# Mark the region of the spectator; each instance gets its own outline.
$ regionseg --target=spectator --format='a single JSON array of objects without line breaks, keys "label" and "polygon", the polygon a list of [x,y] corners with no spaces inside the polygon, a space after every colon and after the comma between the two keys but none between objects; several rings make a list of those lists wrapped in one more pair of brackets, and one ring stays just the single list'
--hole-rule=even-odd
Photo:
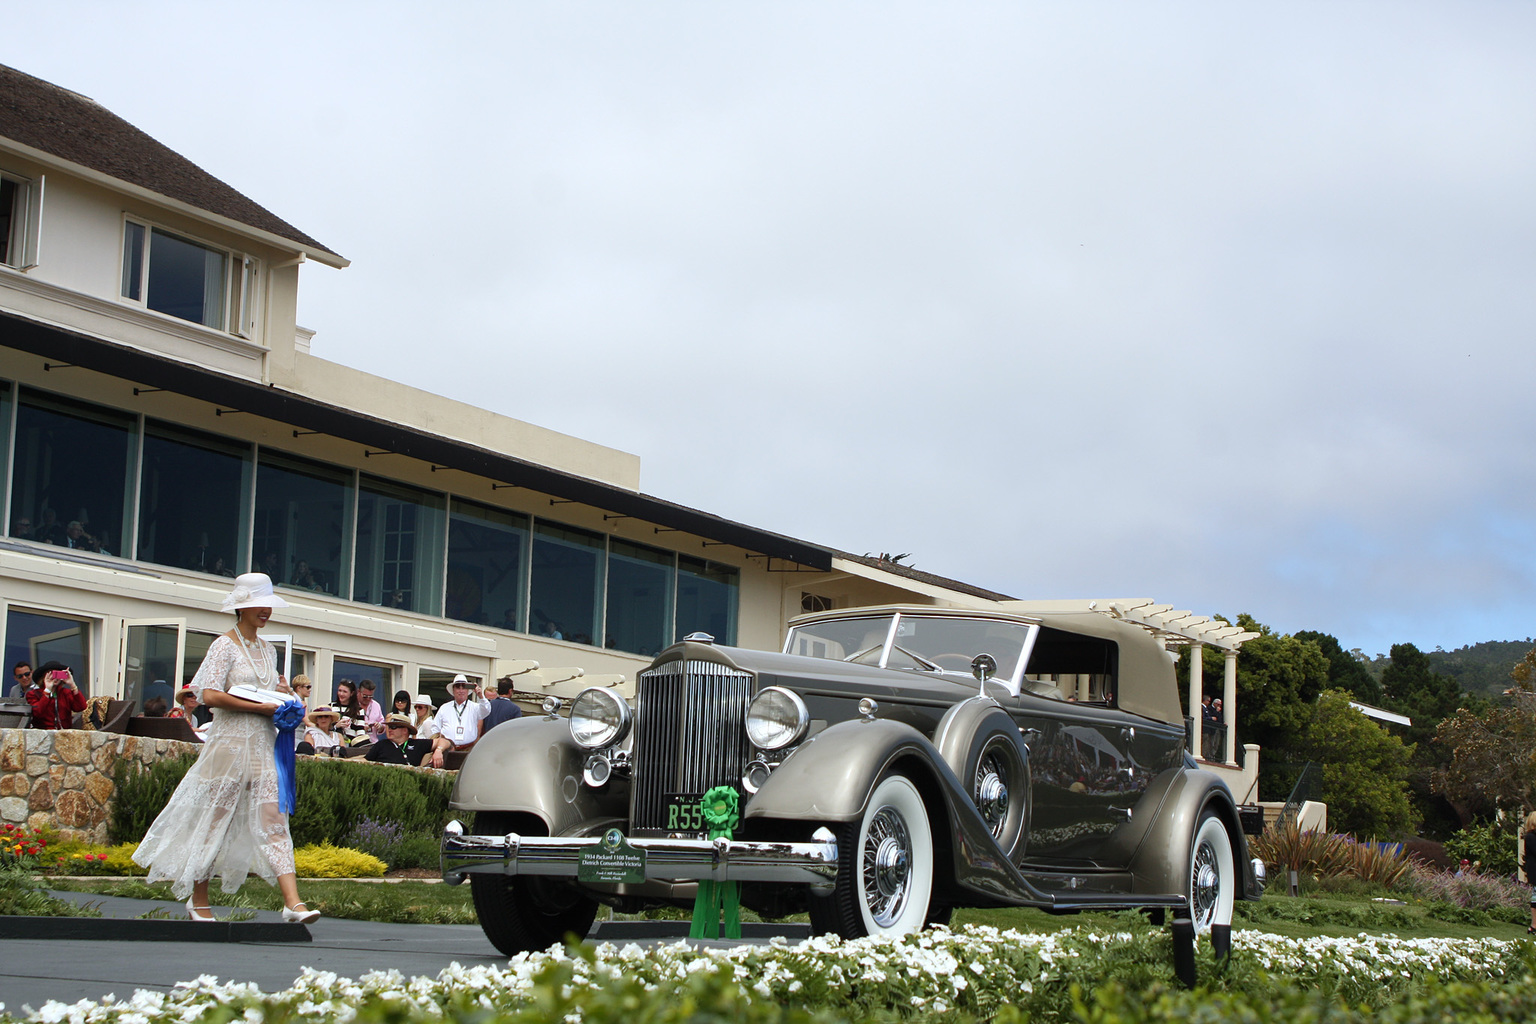
[{"label": "spectator", "polygon": [[15,663],[13,667],[13,683],[7,690],[4,696],[25,699],[27,692],[35,685],[41,685],[40,679],[35,682],[31,664],[24,660]]},{"label": "spectator", "polygon": [[382,708],[375,700],[376,685],[370,678],[359,681],[358,699],[360,715],[355,721],[361,723],[370,742],[377,742],[383,735],[383,724],[384,714]]},{"label": "spectator", "polygon": [[1536,811],[1532,811],[1525,818],[1521,847],[1522,861],[1527,883],[1533,886],[1530,902],[1531,908],[1531,923],[1526,934],[1536,935]]},{"label": "spectator", "polygon": [[78,519],[69,522],[65,530],[63,545],[69,548],[84,550],[92,552],[99,552],[101,547],[97,539],[86,532],[82,523]]},{"label": "spectator", "polygon": [[174,718],[185,718],[189,720],[189,724],[197,724],[197,713],[199,706],[196,690],[190,687],[186,687],[177,694],[177,707],[171,711],[167,717]]},{"label": "spectator", "polygon": [[338,728],[343,737],[349,740],[362,734],[361,724],[362,716],[360,703],[357,697],[357,684],[349,678],[343,678],[336,683],[336,698],[334,706],[340,717]]},{"label": "spectator", "polygon": [[395,693],[389,713],[402,715],[410,717],[412,708],[412,696],[409,691],[402,689]]},{"label": "spectator", "polygon": [[414,697],[412,704],[415,725],[421,738],[432,739],[441,734],[433,715],[434,706],[425,695],[419,694]]},{"label": "spectator", "polygon": [[36,671],[42,676],[41,685],[35,685],[26,692],[26,698],[32,709],[34,727],[53,730],[73,728],[73,715],[85,709],[86,699],[74,681],[70,670],[59,661],[48,661]]},{"label": "spectator", "polygon": [[514,688],[512,677],[506,676],[497,681],[497,698],[488,702],[489,710],[484,719],[481,734],[504,722],[521,717],[522,711],[510,696]]},{"label": "spectator", "polygon": [[450,689],[452,701],[444,704],[435,718],[440,736],[448,741],[452,748],[461,749],[471,746],[480,737],[482,720],[489,711],[489,702],[484,700],[479,688],[470,683],[466,675],[458,674],[453,679]]},{"label": "spectator", "polygon": [[156,696],[145,701],[144,708],[141,717],[152,718],[162,718],[167,717],[167,703],[163,697]]},{"label": "spectator", "polygon": [[320,706],[310,712],[308,717],[312,724],[305,733],[305,740],[311,749],[307,752],[323,756],[327,755],[335,756],[345,744],[341,734],[335,731],[335,727],[341,716],[330,706]]},{"label": "spectator", "polygon": [[440,738],[436,741],[412,738],[418,730],[407,715],[391,714],[385,720],[385,735],[383,739],[373,744],[366,756],[368,761],[416,766],[430,765],[440,769],[443,765],[443,751],[450,745],[447,740]]},{"label": "spectator", "polygon": [[312,681],[306,674],[301,673],[293,677],[290,689],[308,708],[313,686]]}]

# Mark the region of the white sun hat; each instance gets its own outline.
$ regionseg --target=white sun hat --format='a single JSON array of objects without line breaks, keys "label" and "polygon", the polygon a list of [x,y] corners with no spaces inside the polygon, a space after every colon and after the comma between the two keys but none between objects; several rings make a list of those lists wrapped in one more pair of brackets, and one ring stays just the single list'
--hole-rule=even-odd
[{"label": "white sun hat", "polygon": [[240,575],[236,578],[233,590],[223,599],[222,610],[227,612],[256,607],[267,608],[280,608],[289,607],[289,603],[275,594],[272,581],[267,574],[254,572]]},{"label": "white sun hat", "polygon": [[425,706],[429,709],[432,709],[436,706],[423,694],[417,694],[413,696],[412,703],[413,706]]}]

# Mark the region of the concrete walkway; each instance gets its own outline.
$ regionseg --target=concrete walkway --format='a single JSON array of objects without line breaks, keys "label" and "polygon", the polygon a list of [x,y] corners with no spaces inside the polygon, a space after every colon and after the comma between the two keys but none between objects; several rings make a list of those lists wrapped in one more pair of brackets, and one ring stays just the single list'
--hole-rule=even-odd
[{"label": "concrete walkway", "polygon": [[[98,1000],[111,993],[124,1000],[137,989],[171,990],[177,983],[204,975],[252,983],[269,992],[288,988],[305,966],[355,979],[371,970],[397,969],[407,976],[434,976],[454,962],[465,965],[506,963],[506,959],[489,942],[478,925],[403,925],[325,918],[307,926],[310,941],[303,941],[298,925],[279,931],[291,941],[198,941],[194,929],[205,927],[185,921],[186,929],[155,929],[156,938],[130,938],[129,931],[140,931],[142,914],[162,913],[166,924],[184,922],[183,904],[53,890],[53,897],[100,907],[104,918],[91,922],[101,938],[0,938],[0,1000],[6,1012],[22,1017],[25,1007],[40,1008],[52,998],[69,1004],[83,999]],[[687,922],[598,922],[590,936],[597,940],[670,942],[687,933]],[[764,941],[773,933],[796,939],[808,936],[807,926],[748,926],[743,941]],[[281,923],[277,911],[255,911],[254,922]],[[158,937],[179,931],[188,936],[180,941]],[[215,913],[225,917],[231,909],[219,907]],[[733,945],[725,940],[700,945]]]}]

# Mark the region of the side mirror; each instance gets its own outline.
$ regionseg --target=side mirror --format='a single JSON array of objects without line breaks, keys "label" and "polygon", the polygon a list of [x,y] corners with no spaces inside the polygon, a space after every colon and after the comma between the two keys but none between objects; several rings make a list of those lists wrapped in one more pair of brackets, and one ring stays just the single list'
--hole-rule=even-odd
[{"label": "side mirror", "polygon": [[985,692],[985,684],[997,672],[998,666],[995,658],[990,654],[983,652],[975,656],[971,662],[972,673],[981,685],[983,696]]}]

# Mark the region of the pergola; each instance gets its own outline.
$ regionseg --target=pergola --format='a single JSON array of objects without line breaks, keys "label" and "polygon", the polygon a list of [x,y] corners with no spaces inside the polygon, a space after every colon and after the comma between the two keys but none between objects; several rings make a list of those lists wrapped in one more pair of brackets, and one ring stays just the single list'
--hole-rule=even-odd
[{"label": "pergola", "polygon": [[1146,629],[1160,639],[1166,648],[1189,647],[1191,652],[1188,685],[1188,707],[1195,720],[1190,739],[1190,751],[1197,759],[1202,758],[1201,697],[1203,690],[1201,647],[1210,646],[1224,651],[1223,721],[1225,742],[1219,761],[1232,765],[1237,764],[1235,725],[1237,653],[1243,643],[1261,635],[1222,621],[1143,598],[1130,599],[1094,599],[1017,603],[1022,609],[1060,612],[1077,611],[1094,611]]}]

